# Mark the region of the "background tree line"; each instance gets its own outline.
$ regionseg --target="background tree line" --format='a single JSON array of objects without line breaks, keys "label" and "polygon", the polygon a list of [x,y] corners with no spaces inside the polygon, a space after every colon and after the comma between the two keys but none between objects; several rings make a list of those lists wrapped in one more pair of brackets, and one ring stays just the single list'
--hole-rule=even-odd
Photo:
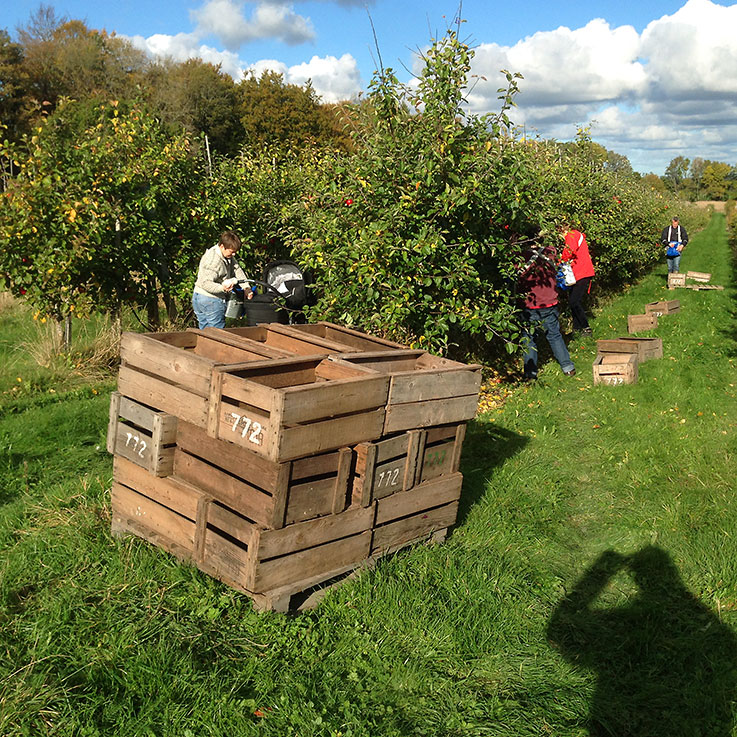
[{"label": "background tree line", "polygon": [[603,148],[583,129],[571,144],[519,137],[508,117],[522,77],[508,71],[497,114],[470,116],[464,103],[473,52],[451,29],[428,47],[416,85],[402,85],[390,68],[376,70],[364,101],[325,108],[310,88],[297,88],[270,73],[235,84],[217,68],[198,61],[154,65],[118,39],[87,29],[77,21],[60,21],[44,6],[13,43],[6,38],[4,58],[13,60],[18,86],[4,83],[2,105],[13,103],[0,153],[7,167],[0,218],[0,273],[8,289],[35,305],[39,315],[67,324],[94,311],[117,315],[127,305],[151,328],[157,327],[162,299],[171,319],[187,310],[199,255],[227,228],[239,231],[246,245],[241,253],[246,271],[255,276],[269,259],[289,256],[313,273],[316,285],[311,317],[339,321],[435,351],[487,361],[490,353],[518,345],[515,275],[523,246],[530,242],[558,242],[554,227],[565,220],[587,232],[597,264],[597,290],[612,290],[639,276],[662,257],[658,234],[675,208],[690,231],[704,223],[705,213],[687,207],[673,192],[656,190],[633,172],[626,158]]}]

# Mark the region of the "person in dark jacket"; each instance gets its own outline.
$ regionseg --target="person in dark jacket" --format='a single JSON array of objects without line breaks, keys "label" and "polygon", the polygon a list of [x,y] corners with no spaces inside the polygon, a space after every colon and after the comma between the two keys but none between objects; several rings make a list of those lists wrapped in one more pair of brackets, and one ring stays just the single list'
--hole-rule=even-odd
[{"label": "person in dark jacket", "polygon": [[689,239],[686,230],[679,222],[679,218],[676,216],[672,218],[671,225],[667,227],[662,231],[661,238],[661,242],[665,249],[669,273],[678,273],[682,253]]},{"label": "person in dark jacket", "polygon": [[536,340],[536,334],[540,327],[544,331],[552,352],[565,375],[574,376],[576,372],[560,330],[558,307],[558,295],[556,287],[557,253],[553,246],[539,246],[523,251],[525,262],[518,273],[518,293],[520,297],[520,306],[525,326],[522,338],[525,342],[524,363],[524,376],[527,381],[537,379],[538,369],[538,356]]}]

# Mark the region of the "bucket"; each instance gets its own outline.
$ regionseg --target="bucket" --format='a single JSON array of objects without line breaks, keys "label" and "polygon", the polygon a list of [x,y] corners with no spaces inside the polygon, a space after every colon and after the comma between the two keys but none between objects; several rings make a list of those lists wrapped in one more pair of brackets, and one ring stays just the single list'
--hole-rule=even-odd
[{"label": "bucket", "polygon": [[244,307],[243,296],[243,291],[236,292],[234,291],[227,296],[226,303],[225,318],[239,319],[243,314]]}]

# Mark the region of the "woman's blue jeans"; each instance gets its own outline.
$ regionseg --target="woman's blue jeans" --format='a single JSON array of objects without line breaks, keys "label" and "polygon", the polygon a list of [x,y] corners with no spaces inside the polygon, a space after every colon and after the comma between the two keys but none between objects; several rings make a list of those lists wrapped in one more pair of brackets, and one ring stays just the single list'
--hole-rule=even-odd
[{"label": "woman's blue jeans", "polygon": [[526,344],[524,355],[524,375],[528,378],[536,378],[538,371],[538,354],[536,340],[536,333],[540,328],[544,331],[552,352],[564,372],[572,371],[574,366],[560,330],[557,306],[532,309],[527,308],[523,310],[523,316],[526,326],[522,336]]},{"label": "woman's blue jeans", "polygon": [[202,329],[209,327],[225,328],[225,317],[226,305],[225,300],[217,297],[211,297],[195,292],[192,298],[192,305],[198,321],[198,327]]}]

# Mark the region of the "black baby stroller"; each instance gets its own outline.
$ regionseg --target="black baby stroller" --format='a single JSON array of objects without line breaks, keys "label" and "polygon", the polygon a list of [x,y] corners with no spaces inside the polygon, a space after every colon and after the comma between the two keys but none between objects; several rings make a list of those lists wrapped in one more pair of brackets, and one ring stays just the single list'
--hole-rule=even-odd
[{"label": "black baby stroller", "polygon": [[245,305],[247,325],[252,326],[262,323],[277,322],[283,324],[304,322],[303,309],[308,302],[308,287],[305,275],[296,263],[288,260],[271,261],[264,269],[261,281],[250,280],[257,287],[252,299],[246,300]]}]

